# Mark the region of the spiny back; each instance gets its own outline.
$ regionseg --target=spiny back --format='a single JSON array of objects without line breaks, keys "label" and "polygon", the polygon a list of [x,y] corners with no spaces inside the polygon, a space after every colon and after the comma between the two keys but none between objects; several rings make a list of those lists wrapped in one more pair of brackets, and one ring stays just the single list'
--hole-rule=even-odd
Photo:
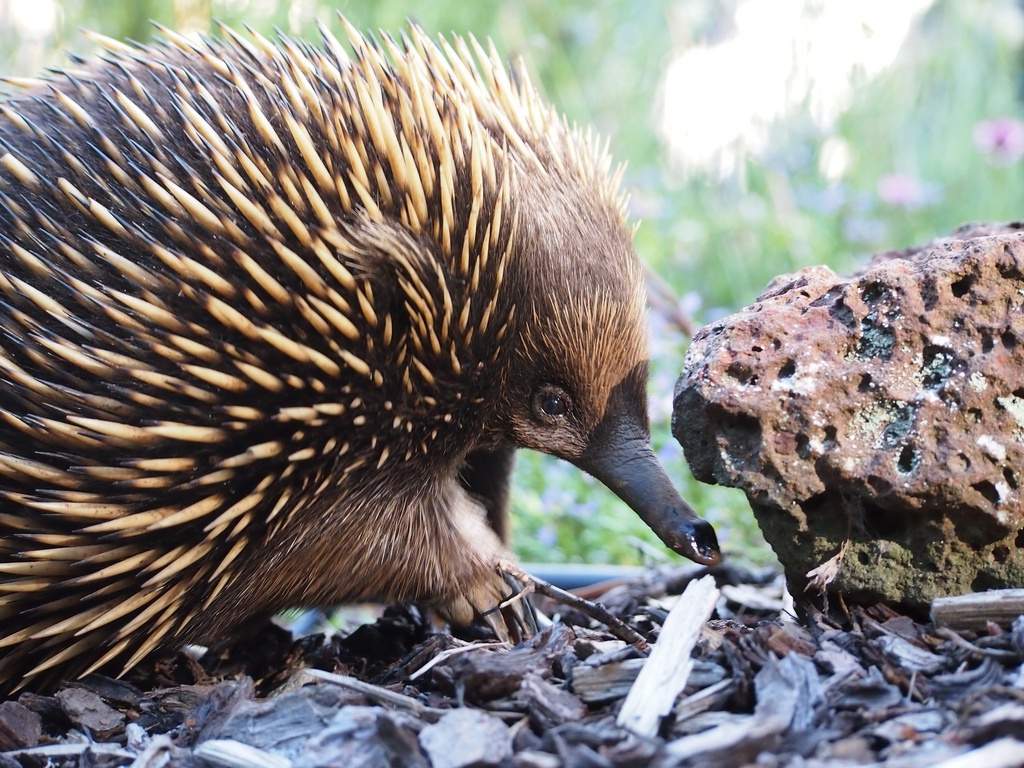
[{"label": "spiny back", "polygon": [[127,668],[168,638],[185,636],[197,613],[231,585],[241,560],[326,503],[339,483],[444,454],[448,440],[472,427],[490,387],[524,297],[512,280],[518,230],[531,202],[516,199],[516,179],[531,173],[585,194],[613,218],[621,215],[617,175],[609,174],[607,153],[544,106],[522,72],[512,79],[494,54],[472,40],[434,43],[414,28],[409,39],[373,46],[346,24],[354,56],[326,31],[323,51],[289,40],[244,39],[227,29],[220,41],[191,42],[167,31],[165,43],[135,48],[104,39],[106,58],[48,81],[16,82],[26,93],[0,103],[0,493],[0,680],[17,672],[34,676],[84,658],[91,669],[116,659]]}]

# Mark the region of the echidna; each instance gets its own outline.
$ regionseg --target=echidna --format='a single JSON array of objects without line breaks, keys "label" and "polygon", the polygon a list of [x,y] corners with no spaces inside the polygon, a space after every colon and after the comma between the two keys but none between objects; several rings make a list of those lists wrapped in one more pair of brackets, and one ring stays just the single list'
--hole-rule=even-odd
[{"label": "echidna", "polygon": [[494,608],[509,590],[494,566],[504,549],[484,518],[502,532],[512,451],[523,446],[561,457],[599,478],[640,514],[670,548],[704,563],[719,558],[713,531],[678,497],[648,446],[643,276],[605,146],[556,115],[528,82],[473,39],[433,42],[415,27],[399,41],[366,39],[346,23],[350,52],[325,30],[323,48],[224,30],[220,39],[187,39],[167,30],[157,45],[131,46],[104,39],[105,56],[41,81],[7,81],[26,89],[0,105],[0,687],[39,686],[102,667],[125,671],[158,648],[222,637],[244,620],[288,607],[373,598],[432,601],[458,623]]}]

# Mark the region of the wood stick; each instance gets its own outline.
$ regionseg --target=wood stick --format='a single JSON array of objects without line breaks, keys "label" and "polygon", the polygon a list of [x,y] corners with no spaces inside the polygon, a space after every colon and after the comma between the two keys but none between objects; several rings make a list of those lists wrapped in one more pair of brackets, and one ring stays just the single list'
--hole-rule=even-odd
[{"label": "wood stick", "polygon": [[975,654],[996,659],[1003,659],[1012,661],[1018,659],[1019,655],[1015,651],[983,648],[975,644],[968,641],[953,630],[946,627],[940,627],[935,630],[935,634],[951,641],[963,649]]},{"label": "wood stick", "polygon": [[648,289],[648,305],[662,316],[688,338],[692,338],[695,332],[696,324],[690,317],[685,314],[679,305],[679,300],[674,291],[667,281],[647,265],[645,271]]},{"label": "wood stick", "polygon": [[1018,617],[1024,613],[1024,589],[1003,589],[935,599],[931,607],[931,620],[937,625],[944,625],[956,630],[984,630],[989,621],[1007,627]]},{"label": "wood stick", "polygon": [[1024,763],[1024,743],[1008,736],[991,742],[984,746],[936,764],[934,768],[1016,768]]},{"label": "wood stick", "polygon": [[699,638],[705,623],[710,617],[720,593],[711,574],[691,581],[669,614],[651,654],[630,690],[617,718],[617,723],[641,735],[651,737],[656,735],[662,718],[670,712],[678,695],[683,691],[694,664],[691,654]]},{"label": "wood stick", "polygon": [[674,707],[674,712],[677,721],[684,720],[715,707],[729,698],[737,687],[736,681],[730,678],[725,678],[717,683],[700,690],[681,700]]},{"label": "wood stick", "polygon": [[469,652],[486,649],[494,650],[500,648],[507,649],[511,647],[509,643],[500,641],[492,642],[472,643],[448,649],[439,653],[414,672],[407,677],[409,681],[415,680],[423,675],[435,666],[455,656]]},{"label": "wood stick", "polygon": [[195,747],[193,754],[206,763],[219,768],[292,768],[293,764],[291,760],[282,755],[276,754],[230,739],[212,739],[203,742]]},{"label": "wood stick", "polygon": [[605,625],[612,635],[634,646],[639,653],[646,656],[650,651],[650,645],[642,635],[610,612],[600,603],[591,601],[555,586],[541,579],[527,573],[513,563],[503,563],[501,567],[520,581],[531,586],[535,591],[545,595],[563,604],[571,606],[598,622]]},{"label": "wood stick", "polygon": [[14,758],[20,756],[31,756],[49,758],[56,758],[82,756],[86,751],[98,756],[108,756],[126,759],[133,759],[136,755],[115,743],[80,742],[79,743],[54,744],[23,748],[0,752],[0,756]]},{"label": "wood stick", "polygon": [[302,670],[305,674],[311,677],[338,685],[362,694],[371,700],[408,710],[421,719],[436,720],[451,710],[435,708],[424,704],[416,699],[357,679],[349,676],[340,675],[312,668]]}]

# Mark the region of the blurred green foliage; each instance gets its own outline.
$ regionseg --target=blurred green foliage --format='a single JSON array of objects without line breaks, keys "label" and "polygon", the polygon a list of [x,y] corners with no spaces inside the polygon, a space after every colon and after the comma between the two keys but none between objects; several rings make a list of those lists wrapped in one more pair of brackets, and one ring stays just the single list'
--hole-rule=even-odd
[{"label": "blurred green foliage", "polygon": [[[847,270],[872,251],[906,246],[946,232],[965,221],[1011,219],[1019,215],[1024,183],[1014,156],[1001,165],[976,147],[973,137],[980,120],[1021,115],[1020,9],[1012,0],[937,1],[917,24],[892,67],[856,89],[853,103],[825,130],[800,109],[774,127],[767,151],[745,159],[730,177],[674,171],[654,125],[658,89],[671,54],[693,44],[726,36],[737,0],[601,0],[495,0],[414,2],[410,0],[65,0],[0,0],[0,71],[21,75],[65,61],[65,52],[89,48],[76,30],[85,26],[115,37],[145,40],[153,35],[150,18],[176,28],[205,29],[217,18],[229,24],[316,38],[315,22],[342,10],[358,28],[397,31],[409,17],[431,32],[469,32],[493,39],[504,55],[522,56],[551,100],[576,121],[590,124],[610,137],[613,154],[630,165],[626,180],[642,223],[635,240],[640,253],[678,293],[699,323],[750,302],[773,276],[816,262]],[[520,456],[514,496],[516,550],[529,560],[628,562],[662,550],[641,522],[600,486],[571,467],[534,455]],[[672,387],[685,351],[685,339],[662,322],[653,334],[652,423],[656,448],[687,497],[717,527],[726,549],[758,560],[771,557],[739,492],[701,485],[691,478],[668,430]],[[53,6],[53,28],[27,36],[15,17],[30,5]],[[846,167],[838,174],[823,174],[824,152],[841,148]],[[699,116],[701,103],[688,105]]]}]

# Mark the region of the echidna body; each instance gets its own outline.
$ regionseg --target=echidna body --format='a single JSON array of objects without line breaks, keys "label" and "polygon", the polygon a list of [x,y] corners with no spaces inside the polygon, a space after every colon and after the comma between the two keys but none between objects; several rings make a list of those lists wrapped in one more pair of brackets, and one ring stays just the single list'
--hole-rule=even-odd
[{"label": "echidna body", "polygon": [[459,622],[492,608],[508,591],[494,565],[504,552],[485,515],[501,529],[511,451],[523,445],[571,460],[612,486],[675,549],[703,561],[717,558],[713,534],[675,494],[648,448],[643,280],[606,152],[544,105],[521,72],[512,78],[497,57],[472,41],[432,42],[416,29],[400,43],[372,44],[350,28],[351,54],[326,31],[323,49],[225,32],[224,40],[191,41],[168,32],[164,43],[140,48],[107,41],[105,58],[48,80],[20,83],[26,90],[0,105],[0,690],[105,668],[124,671],[157,648],[221,638],[242,621],[288,607],[371,598],[432,600]]}]

